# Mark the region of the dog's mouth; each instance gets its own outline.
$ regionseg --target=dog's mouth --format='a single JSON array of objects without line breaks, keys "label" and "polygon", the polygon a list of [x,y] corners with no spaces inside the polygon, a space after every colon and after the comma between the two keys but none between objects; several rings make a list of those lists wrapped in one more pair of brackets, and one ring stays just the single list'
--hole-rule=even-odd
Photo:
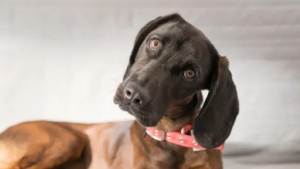
[{"label": "dog's mouth", "polygon": [[152,127],[157,125],[160,119],[155,118],[154,114],[146,111],[138,111],[133,108],[129,108],[129,111],[128,112],[133,115],[139,124],[146,127]]},{"label": "dog's mouth", "polygon": [[129,111],[129,107],[125,105],[121,104],[118,104],[119,108],[124,111],[126,111],[131,114],[133,114]]},{"label": "dog's mouth", "polygon": [[155,116],[153,112],[144,110],[139,110],[133,107],[124,105],[123,104],[119,104],[120,109],[126,111],[130,114],[134,116],[137,121],[137,122],[143,126],[148,127],[157,125],[160,119],[155,118]]},{"label": "dog's mouth", "polygon": [[129,105],[129,103],[123,101],[123,99],[117,94],[116,94],[113,99],[114,103],[114,104],[118,105],[121,110],[126,111],[130,113],[131,114],[133,114],[129,112]]},{"label": "dog's mouth", "polygon": [[157,125],[160,119],[159,119],[155,116],[155,112],[154,112],[150,110],[144,110],[138,109],[135,107],[130,105],[130,103],[128,103],[124,102],[122,98],[120,96],[116,95],[114,97],[114,103],[118,105],[121,110],[125,111],[134,116],[138,123],[142,125],[143,126],[148,127]]}]

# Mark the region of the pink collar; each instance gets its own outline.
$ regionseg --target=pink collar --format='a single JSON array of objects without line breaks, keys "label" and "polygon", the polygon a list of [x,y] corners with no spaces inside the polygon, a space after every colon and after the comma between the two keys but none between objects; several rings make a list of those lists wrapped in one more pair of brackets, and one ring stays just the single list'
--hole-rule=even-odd
[{"label": "pink collar", "polygon": [[[162,130],[159,130],[153,127],[147,127],[146,129],[146,133],[154,139],[160,141],[164,141],[177,145],[190,148],[193,148],[194,151],[198,151],[205,150],[207,149],[203,147],[198,144],[193,135],[192,125],[187,125],[182,128],[181,128],[180,132],[178,131],[172,131],[166,132]],[[214,149],[222,150],[224,148],[224,144],[222,144],[222,145]],[[187,135],[186,133],[191,130],[191,135]]]}]

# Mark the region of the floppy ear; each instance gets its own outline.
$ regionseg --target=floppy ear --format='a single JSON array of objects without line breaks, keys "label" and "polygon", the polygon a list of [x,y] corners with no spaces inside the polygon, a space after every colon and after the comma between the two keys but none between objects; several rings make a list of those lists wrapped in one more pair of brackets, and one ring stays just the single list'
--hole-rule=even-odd
[{"label": "floppy ear", "polygon": [[229,69],[229,65],[228,60],[224,57],[219,57],[218,55],[212,74],[211,82],[208,95],[203,107],[200,112],[200,114],[196,118],[194,122],[194,134],[197,141],[200,145],[206,148],[215,148],[223,144],[230,134],[237,115],[238,115],[239,109],[238,98],[236,88],[234,82],[233,82],[231,73]]},{"label": "floppy ear", "polygon": [[177,20],[183,20],[181,16],[180,15],[175,13],[176,14],[172,14],[164,16],[159,17],[151,21],[144,26],[139,32],[135,40],[134,46],[131,53],[129,63],[126,69],[125,73],[123,77],[123,81],[129,74],[129,72],[131,68],[135,61],[135,58],[140,46],[149,33],[161,25],[170,21]]}]

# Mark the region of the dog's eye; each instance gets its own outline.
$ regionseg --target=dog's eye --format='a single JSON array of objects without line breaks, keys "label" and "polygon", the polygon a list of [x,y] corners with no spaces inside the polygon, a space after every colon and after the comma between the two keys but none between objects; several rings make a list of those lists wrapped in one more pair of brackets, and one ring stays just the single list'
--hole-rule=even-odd
[{"label": "dog's eye", "polygon": [[153,50],[157,50],[160,46],[161,44],[159,40],[155,39],[153,40],[151,40],[149,44],[150,45],[150,49]]},{"label": "dog's eye", "polygon": [[189,70],[184,71],[184,77],[187,78],[194,78],[196,76],[196,72],[192,69],[187,69]]}]

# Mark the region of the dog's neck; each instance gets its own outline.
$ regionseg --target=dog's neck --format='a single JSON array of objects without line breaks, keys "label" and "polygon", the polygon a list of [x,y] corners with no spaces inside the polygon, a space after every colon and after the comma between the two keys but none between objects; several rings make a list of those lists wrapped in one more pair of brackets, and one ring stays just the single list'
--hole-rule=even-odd
[{"label": "dog's neck", "polygon": [[[194,120],[195,116],[199,111],[202,100],[202,96],[201,94],[199,98],[199,96],[194,97],[194,96],[179,104],[173,105],[175,106],[170,106],[171,108],[167,111],[163,117],[155,127],[157,129],[162,130],[166,132],[171,131],[178,131],[183,127],[189,124],[192,124]],[[134,128],[138,129],[134,131],[138,131],[140,132],[136,133],[140,139],[144,139],[144,141],[149,142],[152,144],[156,145],[160,145],[164,150],[168,149],[171,151],[177,152],[181,152],[187,150],[186,148],[173,144],[165,142],[158,142],[146,133],[146,128],[135,122]]]},{"label": "dog's neck", "polygon": [[160,130],[169,131],[177,131],[181,129],[183,127],[189,124],[192,124],[195,116],[195,112],[185,112],[189,114],[187,114],[182,117],[181,117],[177,119],[170,118],[169,116],[163,116],[163,117],[160,121],[155,127],[156,128]]},{"label": "dog's neck", "polygon": [[199,111],[202,100],[203,99],[198,96],[194,95],[196,96],[191,96],[191,97],[184,100],[179,103],[177,103],[170,107],[162,118],[159,122],[155,127],[156,128],[160,130],[169,131],[177,131],[179,130],[186,125],[191,124],[192,124],[194,119],[196,115]]}]

